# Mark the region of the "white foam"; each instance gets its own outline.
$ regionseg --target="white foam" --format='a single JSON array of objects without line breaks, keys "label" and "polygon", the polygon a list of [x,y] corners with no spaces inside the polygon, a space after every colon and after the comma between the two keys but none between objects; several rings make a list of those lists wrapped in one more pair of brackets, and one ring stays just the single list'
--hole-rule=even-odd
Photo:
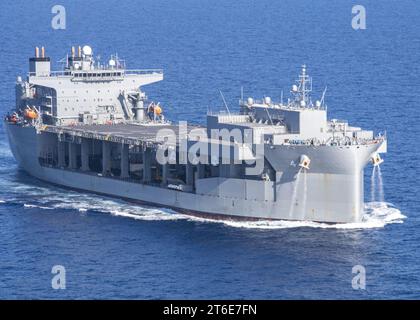
[{"label": "white foam", "polygon": [[373,202],[375,201],[375,197],[376,183],[375,184],[376,178],[376,166],[373,166],[371,175],[370,194],[370,198],[371,202]]},{"label": "white foam", "polygon": [[384,194],[383,179],[380,166],[378,164],[378,193],[379,201],[384,202]]},{"label": "white foam", "polygon": [[11,151],[8,145],[9,144],[1,143],[0,146],[0,157],[3,159],[13,159],[13,156]]},{"label": "white foam", "polygon": [[406,216],[390,204],[385,202],[371,202],[366,204],[365,209],[366,211],[362,218],[362,222],[352,223],[340,223],[334,224],[309,221],[269,220],[245,221],[241,221],[229,219],[218,219],[204,218],[181,214],[169,209],[162,209],[138,206],[123,202],[109,200],[97,201],[101,199],[94,198],[89,201],[91,203],[66,201],[49,206],[45,206],[30,204],[24,204],[24,207],[30,208],[53,209],[72,209],[80,212],[85,213],[89,210],[110,214],[114,216],[129,218],[137,220],[150,221],[159,221],[186,220],[194,222],[223,224],[229,227],[252,229],[272,229],[305,228],[338,229],[363,229],[382,228],[389,224],[402,223]]},{"label": "white foam", "polygon": [[24,207],[27,208],[38,208],[47,210],[51,210],[54,209],[54,208],[43,206],[31,204],[24,204]]},{"label": "white foam", "polygon": [[175,213],[167,212],[166,210],[150,209],[140,214],[138,213],[132,213],[125,211],[121,211],[115,210],[111,212],[112,215],[136,219],[137,220],[154,221],[171,220],[188,219],[189,217],[185,215]]},{"label": "white foam", "polygon": [[235,221],[223,221],[224,224],[234,227],[256,229],[274,229],[297,228],[305,227],[327,229],[362,229],[383,228],[386,224],[402,223],[406,216],[402,214],[399,210],[388,203],[384,202],[375,202],[365,204],[365,213],[362,218],[362,222],[352,223],[339,223],[335,224],[323,223],[308,221],[289,221],[285,220],[269,221],[263,220],[247,222]]},{"label": "white foam", "polygon": [[177,213],[171,210],[159,209],[147,209],[143,208],[141,213],[126,211],[114,211],[110,213],[113,215],[141,220],[175,220],[182,219],[195,222],[208,223],[213,223],[222,224],[227,226],[236,228],[259,229],[270,229],[307,228],[336,229],[364,229],[383,228],[386,224],[402,223],[406,217],[399,210],[388,203],[382,202],[376,203],[366,203],[366,212],[363,217],[361,222],[355,223],[341,223],[333,224],[308,221],[267,220],[249,221],[242,221],[226,219],[226,220],[196,217]]}]

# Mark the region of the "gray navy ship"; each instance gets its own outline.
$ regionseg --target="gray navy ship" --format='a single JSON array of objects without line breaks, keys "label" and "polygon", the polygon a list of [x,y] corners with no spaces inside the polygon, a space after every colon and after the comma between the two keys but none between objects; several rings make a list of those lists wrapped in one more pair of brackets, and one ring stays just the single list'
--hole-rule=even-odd
[{"label": "gray navy ship", "polygon": [[324,92],[319,100],[311,100],[312,81],[303,65],[298,80],[292,85],[288,101],[273,102],[269,96],[259,100],[241,98],[238,112],[232,113],[225,102],[225,110],[215,113],[207,112],[207,127],[182,122],[175,124],[165,118],[163,106],[150,100],[142,89],[146,85],[163,80],[163,70],[130,70],[125,67],[125,62],[114,54],[105,65],[95,61],[91,46],[71,48],[62,71],[52,71],[50,58],[46,56],[44,47],[35,49],[35,56],[29,59],[29,72],[26,79],[16,78],[16,104],[4,120],[11,150],[19,165],[32,176],[53,184],[167,208],[188,214],[220,218],[305,220],[335,223],[359,222],[363,219],[364,203],[363,170],[370,161],[375,166],[383,161],[379,154],[386,152],[387,142],[385,134],[374,135],[372,131],[349,125],[345,120],[328,119]]}]

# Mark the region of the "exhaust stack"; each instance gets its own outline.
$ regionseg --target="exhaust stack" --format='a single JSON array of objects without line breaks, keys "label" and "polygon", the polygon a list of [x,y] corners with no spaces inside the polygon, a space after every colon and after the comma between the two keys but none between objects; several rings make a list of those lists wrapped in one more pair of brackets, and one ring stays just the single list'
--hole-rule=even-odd
[{"label": "exhaust stack", "polygon": [[41,47],[41,51],[40,53],[39,47],[35,47],[35,56],[33,57],[29,58],[29,75],[32,76],[50,76],[51,68],[50,58],[45,55],[45,47],[43,46]]}]

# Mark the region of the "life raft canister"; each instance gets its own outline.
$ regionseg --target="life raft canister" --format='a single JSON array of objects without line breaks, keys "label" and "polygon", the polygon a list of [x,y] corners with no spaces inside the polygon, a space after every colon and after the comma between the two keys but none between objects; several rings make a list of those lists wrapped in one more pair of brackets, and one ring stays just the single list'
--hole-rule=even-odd
[{"label": "life raft canister", "polygon": [[18,120],[17,116],[14,114],[6,119],[8,120],[8,121],[12,123],[16,124]]}]

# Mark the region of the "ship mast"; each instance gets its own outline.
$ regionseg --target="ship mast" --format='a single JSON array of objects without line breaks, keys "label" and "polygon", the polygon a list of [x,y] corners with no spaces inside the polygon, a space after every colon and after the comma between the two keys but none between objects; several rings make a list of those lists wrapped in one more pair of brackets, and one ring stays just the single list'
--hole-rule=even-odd
[{"label": "ship mast", "polygon": [[298,106],[303,108],[308,107],[312,105],[312,102],[310,98],[310,94],[312,90],[312,80],[306,72],[306,64],[302,65],[301,74],[300,73],[299,78],[296,82],[298,83],[297,84],[292,86],[292,91],[291,91],[294,96],[294,104]]}]

